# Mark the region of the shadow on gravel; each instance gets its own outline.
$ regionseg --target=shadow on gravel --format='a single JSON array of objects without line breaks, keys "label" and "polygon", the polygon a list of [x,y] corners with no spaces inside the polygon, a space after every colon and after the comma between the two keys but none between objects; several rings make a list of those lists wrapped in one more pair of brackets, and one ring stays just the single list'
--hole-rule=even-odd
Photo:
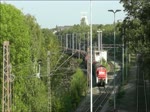
[{"label": "shadow on gravel", "polygon": [[124,95],[122,97],[117,99],[117,109],[121,111],[118,112],[135,112],[136,110],[136,69],[138,69],[134,66],[132,67],[131,68],[129,72],[129,76],[128,80],[129,79],[127,84],[123,86],[122,86],[120,95],[123,91],[125,93],[123,93]]},{"label": "shadow on gravel", "polygon": [[130,68],[128,80],[126,84],[120,88],[119,89],[120,93],[119,91],[118,94],[116,96],[116,107],[117,109],[118,110],[114,111],[113,104],[114,100],[113,102],[113,97],[109,100],[109,104],[107,105],[109,105],[106,112],[136,112],[136,95],[135,97],[136,93],[136,71],[137,67],[135,66],[134,66]]}]

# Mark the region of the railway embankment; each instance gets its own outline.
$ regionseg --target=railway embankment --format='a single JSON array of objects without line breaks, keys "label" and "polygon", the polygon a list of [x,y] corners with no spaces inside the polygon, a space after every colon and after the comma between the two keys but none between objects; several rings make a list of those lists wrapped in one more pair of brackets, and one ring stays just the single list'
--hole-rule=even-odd
[{"label": "railway embankment", "polygon": [[126,84],[122,86],[120,90],[121,90],[120,93],[120,94],[124,94],[122,96],[117,98],[117,108],[119,111],[120,112],[135,112],[136,110],[136,78],[137,66],[132,66],[129,71],[129,76]]},{"label": "railway embankment", "polygon": [[[138,66],[134,65],[132,65],[129,70],[128,78],[127,79],[124,84],[120,88],[119,86],[118,93],[116,95],[116,107],[117,111],[115,112],[136,112],[137,108],[137,95],[136,97],[137,91],[136,87],[137,81],[137,72]],[[107,103],[106,103],[101,111],[102,112],[114,112],[113,110],[114,108],[113,101],[110,103],[108,100]],[[85,99],[88,99],[84,102],[88,102],[88,104],[86,103],[85,105],[85,103],[79,108],[83,107],[81,108],[86,108],[90,106],[90,101],[89,103],[90,97],[90,95],[87,96],[89,97]],[[99,93],[98,89],[94,88],[93,89],[93,95],[95,94],[99,94]],[[145,90],[149,90],[149,84],[148,82],[147,84],[148,89]],[[81,111],[77,111],[75,112],[79,112]],[[82,110],[81,112],[83,112]],[[112,96],[113,98],[113,95]]]},{"label": "railway embankment", "polygon": [[[116,112],[135,112],[136,110],[136,76],[137,66],[132,66],[129,71],[129,75],[127,76],[129,76],[127,81],[126,84],[125,84],[119,88],[118,93],[116,95],[116,110],[117,110]],[[108,101],[102,110],[102,112],[114,112],[113,109],[114,111],[114,105],[112,104],[113,100],[111,103],[109,102]]]}]

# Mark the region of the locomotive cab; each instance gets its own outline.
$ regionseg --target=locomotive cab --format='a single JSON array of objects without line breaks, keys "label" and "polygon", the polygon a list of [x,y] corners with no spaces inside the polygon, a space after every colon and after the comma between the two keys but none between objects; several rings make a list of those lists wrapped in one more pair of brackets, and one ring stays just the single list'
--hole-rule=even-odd
[{"label": "locomotive cab", "polygon": [[96,80],[97,86],[105,86],[106,83],[107,85],[107,71],[105,67],[101,65],[98,67],[97,66],[96,73]]}]

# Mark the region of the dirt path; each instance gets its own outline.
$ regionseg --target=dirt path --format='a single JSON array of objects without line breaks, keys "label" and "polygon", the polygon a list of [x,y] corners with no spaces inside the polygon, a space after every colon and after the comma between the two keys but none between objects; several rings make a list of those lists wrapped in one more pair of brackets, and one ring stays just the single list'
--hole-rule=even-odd
[{"label": "dirt path", "polygon": [[[118,111],[116,112],[136,112],[136,76],[137,68],[138,67],[134,66],[132,67],[131,67],[129,72],[128,83],[122,87],[123,91],[125,91],[125,93],[122,98],[116,100],[116,107]],[[102,111],[103,112],[113,112],[113,106],[110,106],[108,102],[107,102],[105,106]]]},{"label": "dirt path", "polygon": [[136,112],[136,78],[137,66],[133,66],[133,68],[132,66],[129,72],[129,77],[128,82],[127,84],[123,86],[123,90],[125,91],[125,95],[120,99],[119,100],[117,104],[117,109],[118,107],[119,112]]}]

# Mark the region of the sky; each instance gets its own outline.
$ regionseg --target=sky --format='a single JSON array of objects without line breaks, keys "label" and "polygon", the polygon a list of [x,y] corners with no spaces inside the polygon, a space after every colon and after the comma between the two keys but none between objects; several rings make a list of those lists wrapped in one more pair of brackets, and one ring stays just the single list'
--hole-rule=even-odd
[{"label": "sky", "polygon": [[120,1],[104,1],[100,0],[90,2],[89,0],[79,1],[80,0],[75,1],[71,1],[67,0],[69,1],[5,1],[5,2],[13,5],[17,8],[21,10],[24,14],[29,14],[33,15],[36,19],[39,25],[43,28],[55,28],[57,24],[57,26],[65,26],[77,24],[80,24],[80,21],[82,13],[80,12],[86,12],[86,15],[88,19],[89,24],[90,22],[90,3],[92,3],[92,24],[112,24],[114,20],[114,16],[112,12],[108,12],[109,9],[114,9],[112,10],[121,9],[121,12],[117,12],[116,15],[116,21],[118,20],[122,20],[125,18],[125,14],[123,6],[118,2]]}]

